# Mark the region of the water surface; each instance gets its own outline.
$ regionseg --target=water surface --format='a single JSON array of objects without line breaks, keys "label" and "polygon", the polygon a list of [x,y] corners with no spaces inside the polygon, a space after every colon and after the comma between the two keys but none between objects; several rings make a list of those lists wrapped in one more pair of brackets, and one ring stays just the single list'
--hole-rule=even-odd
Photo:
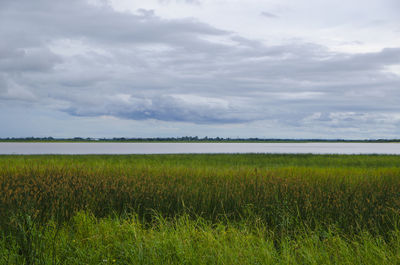
[{"label": "water surface", "polygon": [[400,143],[0,143],[0,154],[167,154],[190,153],[280,153],[297,154],[301,153],[322,154],[395,154],[400,155]]}]

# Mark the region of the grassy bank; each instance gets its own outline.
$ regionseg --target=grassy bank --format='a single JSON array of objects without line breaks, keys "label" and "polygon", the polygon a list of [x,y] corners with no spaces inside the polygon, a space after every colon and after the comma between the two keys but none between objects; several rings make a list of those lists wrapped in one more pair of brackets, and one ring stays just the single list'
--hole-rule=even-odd
[{"label": "grassy bank", "polygon": [[[196,264],[233,264],[230,259],[256,264],[264,264],[263,260],[272,263],[315,263],[327,257],[334,263],[342,259],[354,263],[386,263],[399,258],[400,184],[400,156],[296,155],[248,155],[148,155],[108,156],[0,156],[0,201],[3,261],[16,261],[30,255],[37,259],[40,255],[50,263],[56,261],[67,264],[99,264],[98,259],[103,258],[108,262],[129,259],[131,263]],[[78,255],[92,250],[94,256],[86,260]],[[42,245],[46,236],[51,245]],[[96,249],[94,241],[105,246]]]}]

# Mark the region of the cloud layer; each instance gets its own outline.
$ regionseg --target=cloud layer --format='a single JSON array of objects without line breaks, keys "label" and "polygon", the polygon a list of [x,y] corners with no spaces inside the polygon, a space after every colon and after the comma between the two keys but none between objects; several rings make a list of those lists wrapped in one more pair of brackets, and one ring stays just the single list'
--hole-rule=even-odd
[{"label": "cloud layer", "polygon": [[[22,102],[27,109],[30,105],[53,111],[61,111],[71,116],[88,117],[110,116],[126,120],[156,120],[168,122],[182,122],[194,124],[238,124],[260,122],[272,123],[289,128],[334,128],[368,130],[380,125],[388,133],[400,133],[400,76],[390,69],[400,64],[400,47],[388,47],[378,52],[350,54],[332,51],[321,45],[300,41],[291,41],[278,45],[267,45],[261,41],[245,38],[235,33],[218,28],[194,19],[163,19],[153,11],[140,9],[136,13],[118,12],[107,4],[90,4],[84,1],[52,1],[48,0],[28,1],[16,1],[6,0],[0,3],[0,103],[5,106]],[[261,15],[271,18],[276,15],[263,11]]]}]

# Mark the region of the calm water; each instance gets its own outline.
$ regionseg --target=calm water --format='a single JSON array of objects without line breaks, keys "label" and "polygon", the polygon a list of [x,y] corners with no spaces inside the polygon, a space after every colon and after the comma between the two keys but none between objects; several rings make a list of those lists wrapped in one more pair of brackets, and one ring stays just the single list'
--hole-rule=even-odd
[{"label": "calm water", "polygon": [[0,154],[163,154],[186,153],[293,153],[332,154],[395,154],[400,155],[400,143],[0,143]]}]

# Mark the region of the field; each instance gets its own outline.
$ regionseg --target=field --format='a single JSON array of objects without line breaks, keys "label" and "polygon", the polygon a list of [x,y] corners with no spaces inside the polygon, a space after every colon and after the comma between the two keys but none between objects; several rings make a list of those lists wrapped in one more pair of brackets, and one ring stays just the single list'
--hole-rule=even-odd
[{"label": "field", "polygon": [[0,156],[0,264],[294,264],[400,264],[400,156],[354,155],[272,155],[260,154],[203,155],[19,156]]}]

